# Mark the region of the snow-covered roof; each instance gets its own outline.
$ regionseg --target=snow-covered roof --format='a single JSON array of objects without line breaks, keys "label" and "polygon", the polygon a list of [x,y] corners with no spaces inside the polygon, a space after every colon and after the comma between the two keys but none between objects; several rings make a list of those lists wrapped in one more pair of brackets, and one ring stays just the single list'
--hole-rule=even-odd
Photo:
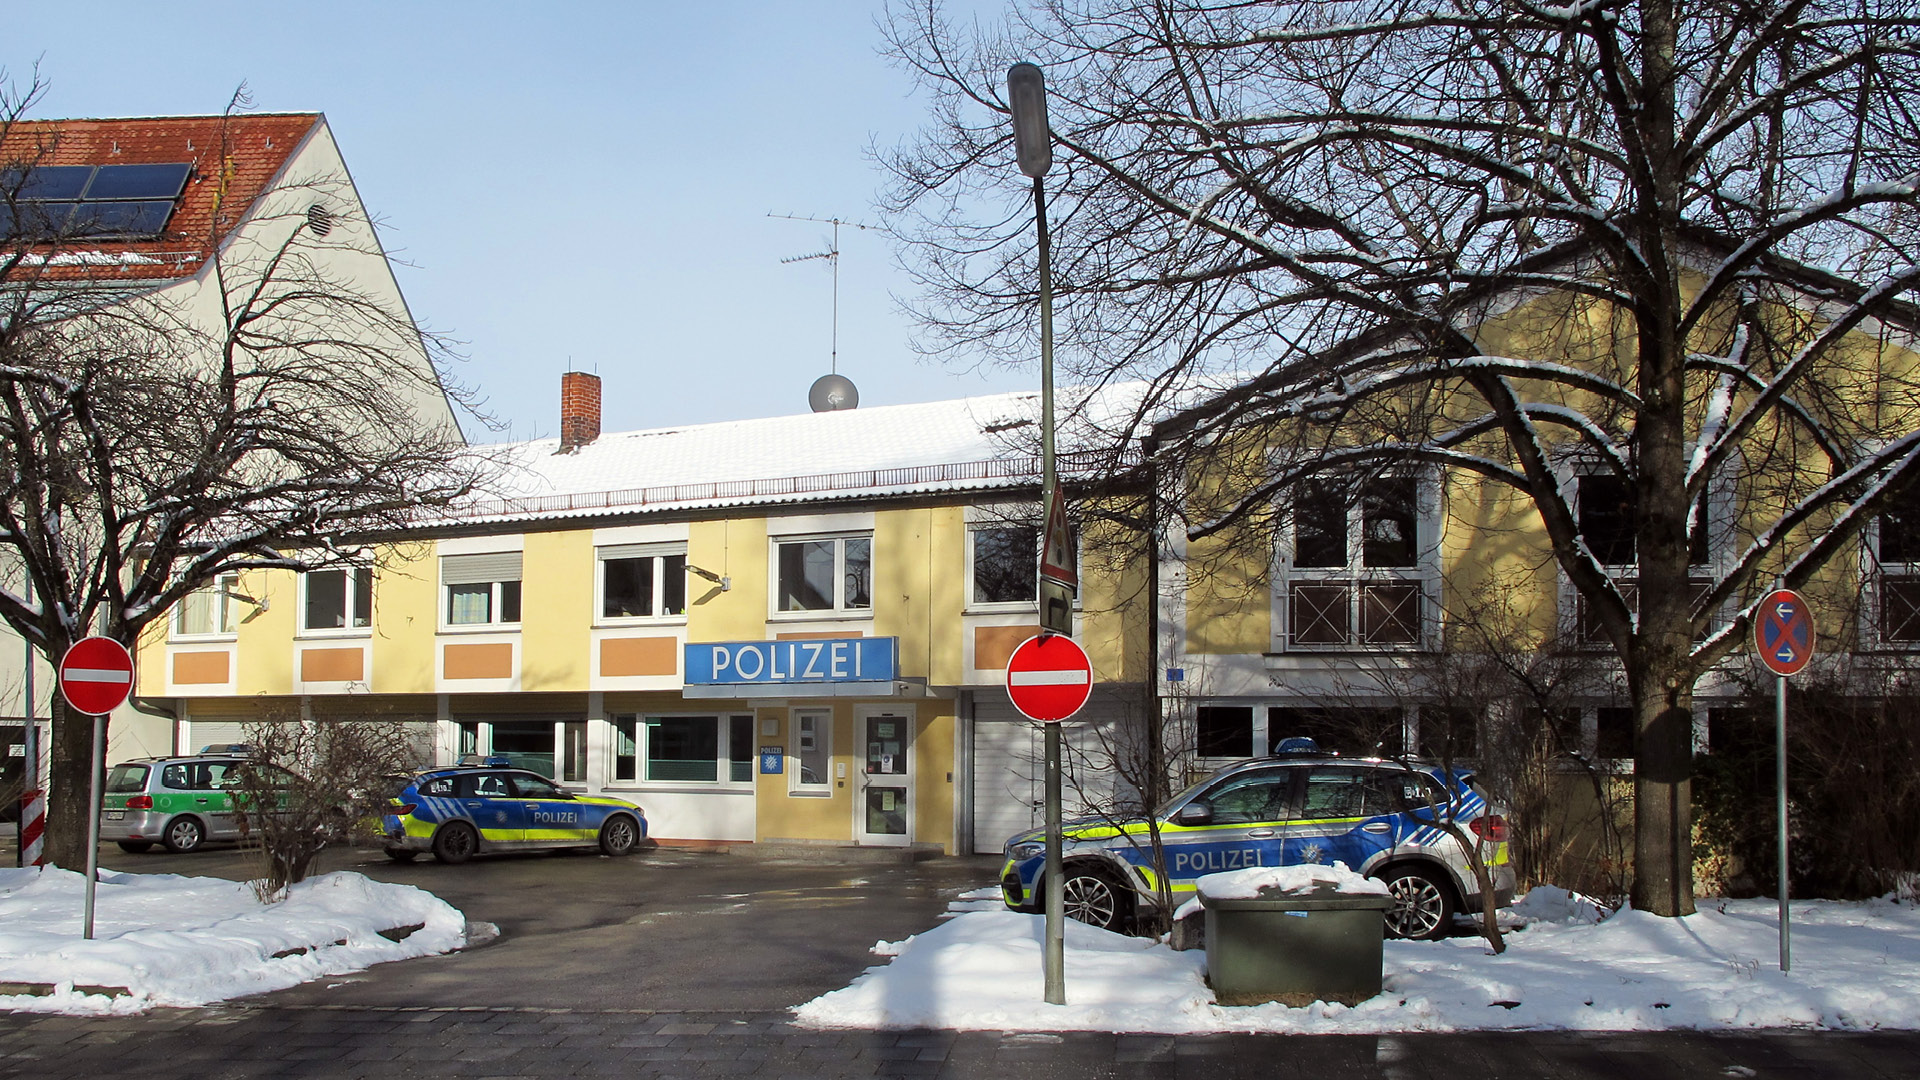
[{"label": "snow-covered roof", "polygon": [[[1034,485],[1039,480],[1038,392],[1020,392],[949,400],[605,434],[591,443],[562,453],[558,437],[485,448],[502,463],[497,479],[483,496],[436,524],[618,515],[732,506],[879,497]],[[1111,432],[1128,432],[1143,386],[1127,384],[1094,392],[1058,391],[1055,405],[1059,470],[1064,477],[1086,470],[1117,444]]]}]

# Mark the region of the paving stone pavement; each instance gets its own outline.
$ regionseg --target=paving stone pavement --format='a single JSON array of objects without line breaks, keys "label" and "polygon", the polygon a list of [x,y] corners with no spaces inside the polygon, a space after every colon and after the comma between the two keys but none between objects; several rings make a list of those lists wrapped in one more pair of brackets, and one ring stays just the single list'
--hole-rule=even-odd
[{"label": "paving stone pavement", "polygon": [[1492,1033],[1343,1036],[1224,1035],[1188,1037],[1137,1034],[916,1031],[818,1031],[791,1026],[784,1014],[316,1006],[164,1010],[137,1017],[93,1018],[0,1014],[0,1076],[55,1080],[125,1076],[151,1080],[239,1080],[243,1078],[476,1078],[482,1080],[559,1077],[692,1078],[990,1077],[999,1080],[1129,1077],[1235,1080],[1239,1078],[1501,1080],[1507,1078],[1920,1077],[1920,1032],[1852,1034],[1788,1031],[1745,1033]]}]

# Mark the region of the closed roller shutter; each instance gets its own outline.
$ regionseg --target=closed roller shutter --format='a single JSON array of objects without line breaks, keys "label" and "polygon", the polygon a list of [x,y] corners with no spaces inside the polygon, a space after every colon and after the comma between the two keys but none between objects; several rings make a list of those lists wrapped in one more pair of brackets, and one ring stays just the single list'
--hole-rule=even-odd
[{"label": "closed roller shutter", "polygon": [[[976,853],[998,853],[1012,834],[1044,826],[1044,735],[1040,726],[1018,713],[1002,690],[976,694],[974,720],[974,845]],[[1097,691],[1086,707],[1063,727],[1063,817],[1086,816],[1089,807],[1111,806],[1118,785],[1106,761],[1109,751],[1102,733],[1110,730],[1116,716],[1126,715],[1120,704]]]},{"label": "closed roller shutter", "polygon": [[238,743],[245,742],[240,721],[224,720],[220,721],[194,720],[190,724],[190,736],[188,744],[184,749],[186,753],[197,754],[210,745]]}]

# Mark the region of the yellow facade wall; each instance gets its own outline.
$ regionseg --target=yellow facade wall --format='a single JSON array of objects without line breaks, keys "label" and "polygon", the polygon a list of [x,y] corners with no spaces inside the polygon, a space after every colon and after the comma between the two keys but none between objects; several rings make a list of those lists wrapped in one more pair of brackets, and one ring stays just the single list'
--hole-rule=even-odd
[{"label": "yellow facade wall", "polygon": [[704,578],[688,574],[688,639],[692,641],[762,640],[767,637],[767,615],[769,608],[768,559],[768,532],[764,518],[745,518],[694,522],[689,525],[689,564],[730,579],[730,587],[726,591]]},{"label": "yellow facade wall", "polygon": [[243,613],[237,628],[237,668],[236,691],[238,695],[284,695],[291,692],[293,676],[294,640],[298,623],[300,592],[298,577],[289,570],[248,570],[240,575],[238,588],[241,593],[266,602],[264,607]]},{"label": "yellow facade wall", "polygon": [[438,659],[435,654],[438,613],[438,571],[434,544],[422,542],[384,547],[377,562],[373,614],[374,639],[371,689],[375,693],[433,693]]},{"label": "yellow facade wall", "polygon": [[578,690],[588,685],[595,565],[591,530],[528,533],[524,539],[521,627],[521,690],[528,691]]},{"label": "yellow facade wall", "polygon": [[[851,840],[855,760],[853,706],[846,702],[831,703],[832,715],[830,757],[833,778],[829,796],[790,794],[789,779],[794,763],[789,755],[782,775],[756,775],[756,840],[793,839],[845,843]],[[780,718],[781,744],[791,755],[791,744],[787,737],[790,726],[790,713],[784,708],[760,711],[762,716],[776,710]]]},{"label": "yellow facade wall", "polygon": [[913,840],[920,843],[939,843],[946,854],[953,854],[955,792],[954,787],[954,746],[956,722],[945,703],[921,705],[915,726],[914,759],[914,819]]},{"label": "yellow facade wall", "polygon": [[899,637],[898,671],[904,678],[926,677],[931,669],[931,644],[933,637],[932,585],[938,564],[934,560],[934,523],[928,509],[913,509],[876,512],[873,540],[873,635]]}]

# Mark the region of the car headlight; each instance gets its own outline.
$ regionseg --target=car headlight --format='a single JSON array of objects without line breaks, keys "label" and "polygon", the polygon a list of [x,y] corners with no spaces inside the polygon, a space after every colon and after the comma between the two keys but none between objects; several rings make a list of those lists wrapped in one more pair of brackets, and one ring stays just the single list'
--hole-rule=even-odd
[{"label": "car headlight", "polygon": [[1036,840],[1010,845],[1008,849],[1008,858],[1015,860],[1023,860],[1044,854],[1046,849],[1045,840]]}]

